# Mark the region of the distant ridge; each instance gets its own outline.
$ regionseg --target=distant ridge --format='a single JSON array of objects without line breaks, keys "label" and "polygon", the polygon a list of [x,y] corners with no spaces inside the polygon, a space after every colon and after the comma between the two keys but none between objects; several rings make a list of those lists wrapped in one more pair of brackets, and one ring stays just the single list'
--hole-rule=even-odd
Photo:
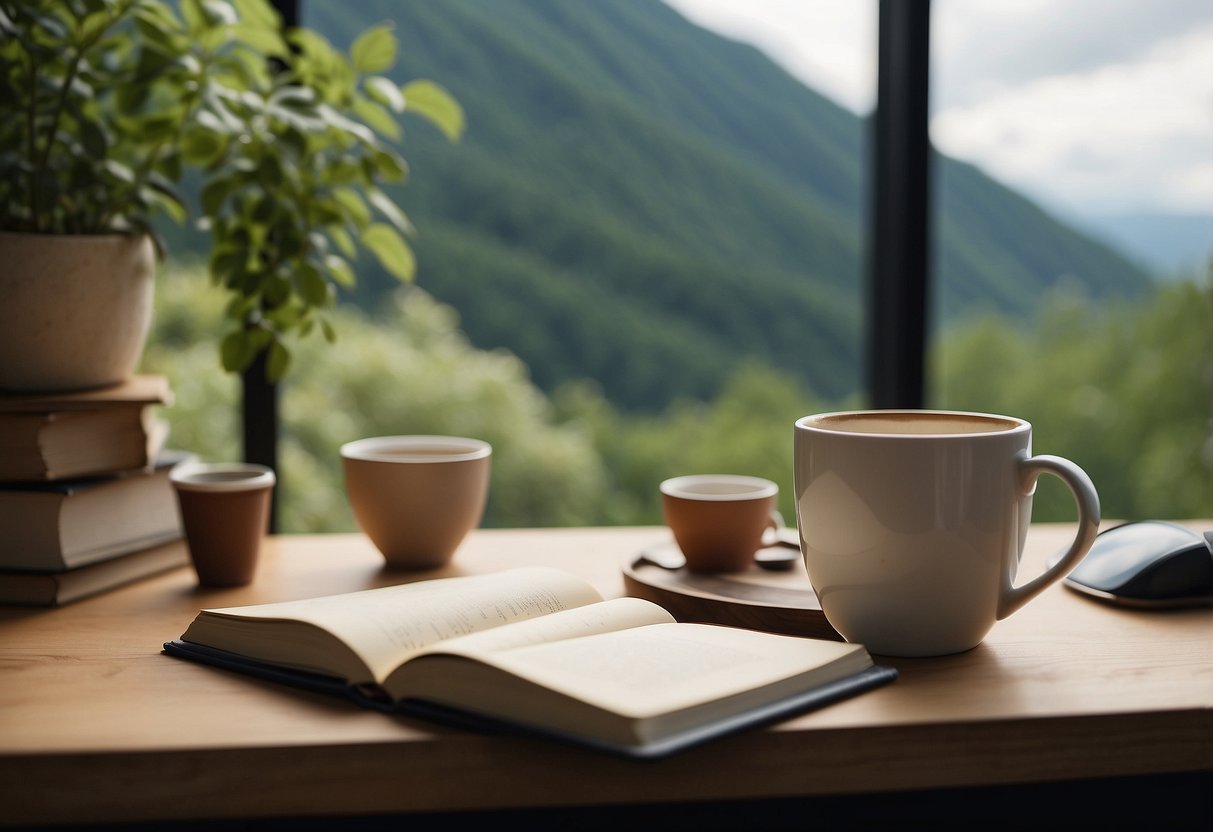
[{"label": "distant ridge", "polygon": [[[418,227],[419,285],[459,311],[462,327],[479,348],[509,348],[528,364],[537,383],[548,390],[569,379],[593,377],[616,405],[638,409],[659,408],[678,396],[712,397],[728,374],[749,358],[794,373],[820,395],[835,398],[855,391],[861,382],[867,127],[861,119],[801,84],[757,50],[701,29],[658,0],[364,0],[358,4],[305,0],[303,21],[343,48],[368,24],[392,18],[402,45],[394,79],[433,78],[451,90],[467,110],[468,134],[451,147],[429,126],[406,115],[404,152],[415,172],[399,197]],[[1057,221],[1036,204],[965,164],[937,156],[936,325],[978,309],[1027,318],[1059,280],[1074,282],[1094,299],[1143,296],[1153,285],[1143,268],[1090,236]],[[370,308],[393,282],[370,264],[361,262],[357,301]]]},{"label": "distant ridge", "polygon": [[1085,218],[1083,223],[1095,236],[1121,243],[1129,255],[1165,278],[1204,275],[1213,256],[1213,215],[1187,214],[1128,213]]}]

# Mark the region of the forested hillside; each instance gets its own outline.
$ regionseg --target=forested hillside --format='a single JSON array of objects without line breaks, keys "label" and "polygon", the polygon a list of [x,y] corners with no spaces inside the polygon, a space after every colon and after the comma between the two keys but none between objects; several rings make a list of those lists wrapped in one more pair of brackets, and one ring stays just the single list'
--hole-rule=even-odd
[{"label": "forested hillside", "polygon": [[[413,166],[412,181],[397,195],[418,228],[419,285],[456,309],[468,338],[481,349],[505,348],[524,360],[538,386],[550,390],[566,379],[594,378],[611,401],[626,409],[658,409],[680,395],[712,399],[733,371],[751,361],[793,374],[818,395],[839,399],[861,386],[865,199],[866,123],[796,81],[756,50],[697,28],[658,0],[368,0],[305,0],[303,22],[345,49],[363,27],[391,19],[402,44],[394,80],[430,78],[448,87],[467,111],[467,133],[457,146],[406,114],[403,152]],[[1034,204],[964,164],[937,159],[937,324],[979,310],[1027,320],[1046,291],[1060,281],[1072,281],[1094,299],[1143,295],[1154,289],[1149,277],[1118,253],[1053,219]],[[392,280],[368,263],[360,263],[358,303],[374,310]]]}]

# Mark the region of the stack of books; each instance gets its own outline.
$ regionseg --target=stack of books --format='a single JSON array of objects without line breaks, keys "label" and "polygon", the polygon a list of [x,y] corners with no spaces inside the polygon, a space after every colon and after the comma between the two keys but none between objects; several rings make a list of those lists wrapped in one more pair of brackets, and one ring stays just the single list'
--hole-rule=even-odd
[{"label": "stack of books", "polygon": [[166,449],[167,425],[158,415],[158,408],[172,404],[168,381],[160,375],[138,375],[117,385],[83,392],[34,394],[0,394],[0,603],[45,606],[65,604],[188,563],[188,551],[179,541],[183,533],[175,495],[168,476],[170,469],[189,455]]}]

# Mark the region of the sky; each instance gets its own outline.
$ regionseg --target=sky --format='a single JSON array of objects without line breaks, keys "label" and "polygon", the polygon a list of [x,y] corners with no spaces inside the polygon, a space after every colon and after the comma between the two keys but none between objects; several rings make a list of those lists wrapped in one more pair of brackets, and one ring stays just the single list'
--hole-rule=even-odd
[{"label": "sky", "polygon": [[[933,0],[931,18],[930,137],[941,153],[972,163],[1060,215],[1079,220],[1131,213],[1198,214],[1210,217],[1210,243],[1213,248],[1213,1],[1193,0]],[[877,0],[665,0],[690,21],[732,39],[752,43],[809,86],[857,114],[868,115],[876,99]]]}]

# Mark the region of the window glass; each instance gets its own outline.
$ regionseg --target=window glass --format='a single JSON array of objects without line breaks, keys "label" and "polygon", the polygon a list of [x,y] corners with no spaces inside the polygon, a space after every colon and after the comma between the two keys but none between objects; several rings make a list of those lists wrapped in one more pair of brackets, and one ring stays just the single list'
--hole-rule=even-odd
[{"label": "window glass", "polygon": [[[864,405],[869,118],[876,101],[877,0],[668,0],[664,3],[457,0],[354,4],[301,0],[302,21],[345,50],[364,28],[389,18],[400,46],[393,82],[428,78],[449,88],[467,114],[467,132],[455,145],[408,112],[401,117],[410,182],[394,194],[416,225],[417,284],[399,287],[367,261],[356,263],[357,286],[334,313],[335,345],[317,336],[297,345],[291,376],[282,388],[281,530],[328,531],[354,528],[343,495],[337,450],[347,440],[385,433],[449,433],[478,436],[494,444],[494,476],[485,525],[660,523],[657,482],[672,475],[723,471],[771,478],[781,485],[781,511],[791,518],[790,425],[807,412]],[[1068,456],[1088,470],[1105,500],[1105,516],[1199,517],[1213,504],[1209,413],[1213,326],[1207,273],[1213,210],[1212,14],[1199,3],[1066,0],[1022,3],[938,0],[932,6],[931,136],[936,148],[927,406],[1005,412],[1034,422],[1037,451]],[[204,456],[235,456],[235,442],[224,440],[239,384],[219,374],[211,337],[219,312],[197,279],[163,292],[162,332],[178,346],[173,437]],[[1045,484],[1036,519],[1065,519],[1067,500],[1050,501]]]},{"label": "window glass", "polygon": [[[1066,455],[1087,469],[1102,495],[1105,518],[1201,517],[1213,503],[1210,431],[1210,362],[1213,356],[1209,269],[1213,232],[1213,6],[1186,0],[1056,0],[1018,3],[939,0],[932,5],[931,137],[943,159],[937,172],[936,287],[931,399],[937,406],[1010,412],[1035,423],[1036,451]],[[1068,499],[1037,499],[1036,519],[1068,519]],[[981,251],[1005,255],[979,263]]]}]

